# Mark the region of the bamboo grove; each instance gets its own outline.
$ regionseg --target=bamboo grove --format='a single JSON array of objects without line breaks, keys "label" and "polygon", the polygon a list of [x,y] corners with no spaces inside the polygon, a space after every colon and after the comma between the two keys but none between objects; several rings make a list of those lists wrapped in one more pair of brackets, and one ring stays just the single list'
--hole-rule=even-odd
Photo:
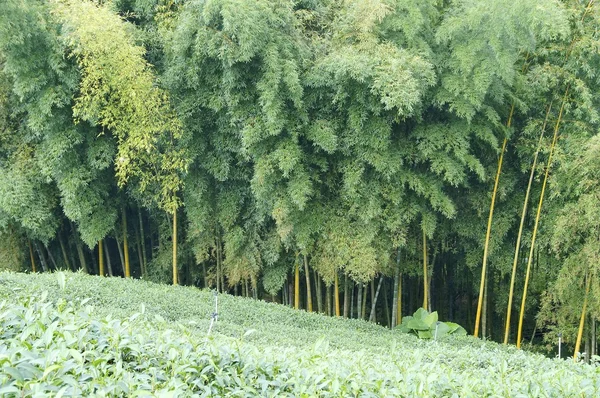
[{"label": "bamboo grove", "polygon": [[598,137],[600,92],[600,10],[593,0],[454,1],[436,0],[112,0],[3,0],[0,4],[0,268],[41,272],[63,269],[189,285],[278,302],[309,311],[368,320],[391,326],[420,307],[440,312],[440,317],[462,324],[474,335],[514,344],[552,344],[560,332],[573,349],[585,343],[585,352],[595,352],[597,319],[600,315],[600,295],[597,272],[600,255],[600,142]]}]

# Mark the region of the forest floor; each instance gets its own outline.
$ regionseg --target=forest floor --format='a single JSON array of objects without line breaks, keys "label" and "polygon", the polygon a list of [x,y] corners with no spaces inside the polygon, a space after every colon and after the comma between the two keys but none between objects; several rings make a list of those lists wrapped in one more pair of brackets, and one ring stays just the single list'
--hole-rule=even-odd
[{"label": "forest floor", "polygon": [[448,336],[439,341],[426,341],[364,321],[335,318],[293,309],[282,305],[211,292],[190,287],[160,285],[135,279],[107,278],[70,273],[24,275],[4,272],[0,277],[0,396],[155,396],[168,397],[209,396],[337,396],[470,397],[491,396],[600,397],[600,368],[564,360],[553,359],[469,337]]}]

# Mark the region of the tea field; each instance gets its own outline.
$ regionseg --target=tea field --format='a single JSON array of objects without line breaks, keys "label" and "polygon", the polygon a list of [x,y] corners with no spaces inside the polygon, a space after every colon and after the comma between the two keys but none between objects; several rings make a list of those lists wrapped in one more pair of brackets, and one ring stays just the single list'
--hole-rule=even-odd
[{"label": "tea field", "polygon": [[[226,295],[219,295],[189,287],[159,285],[132,279],[105,278],[69,273],[28,275],[0,272],[0,397],[69,397],[76,396],[121,397],[155,396],[162,397],[453,397],[600,397],[600,368],[541,356],[469,337],[449,336],[437,341],[427,341],[363,321],[338,319],[291,309],[285,306]],[[218,316],[213,320],[216,299]]]}]

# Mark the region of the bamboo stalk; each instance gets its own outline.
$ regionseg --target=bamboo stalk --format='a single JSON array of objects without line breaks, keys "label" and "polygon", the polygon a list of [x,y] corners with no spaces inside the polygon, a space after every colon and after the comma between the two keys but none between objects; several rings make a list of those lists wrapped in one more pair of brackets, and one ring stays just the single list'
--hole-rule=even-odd
[{"label": "bamboo stalk", "polygon": [[172,240],[173,246],[172,250],[173,254],[172,267],[173,265],[173,285],[177,285],[178,284],[178,280],[177,257],[177,210],[174,210],[173,215],[173,235]]},{"label": "bamboo stalk", "polygon": [[396,322],[396,326],[401,324],[402,322],[402,287],[403,275],[401,272],[399,275],[398,285],[397,296],[397,305]]},{"label": "bamboo stalk", "polygon": [[35,261],[32,247],[31,240],[28,240],[28,244],[29,248],[30,258],[32,270],[33,273],[37,272],[36,269]]},{"label": "bamboo stalk", "polygon": [[[474,331],[474,337],[478,337],[479,331],[485,285],[485,278],[487,270],[487,262],[493,217],[495,203],[503,161],[503,157],[505,152],[508,140],[506,137],[503,142],[498,164],[493,190],[487,226],[484,248],[483,260],[480,285]],[[507,126],[510,126],[514,110],[514,103],[511,108],[511,109]]]},{"label": "bamboo stalk", "polygon": [[519,255],[522,237],[530,193],[538,157],[541,147],[550,111],[552,106],[552,101],[548,107],[542,128],[531,169],[522,212],[515,250],[512,269],[510,287],[507,308],[507,313],[504,340],[504,345],[508,344],[508,340],[510,331],[510,327],[515,280],[516,278],[516,271]]},{"label": "bamboo stalk", "polygon": [[[479,331],[479,327],[481,316],[482,305],[485,283],[485,277],[487,274],[487,262],[489,246],[489,242],[491,234],[491,229],[496,196],[503,163],[503,158],[506,148],[509,139],[505,137],[502,147],[499,159],[490,206],[484,249],[480,287],[478,299],[478,304],[475,324],[474,337],[478,337]],[[515,108],[515,104],[513,103],[510,110],[508,119],[506,125],[508,129],[511,126]],[[522,72],[526,71],[529,54],[527,54],[522,68]]]},{"label": "bamboo stalk", "polygon": [[75,271],[75,269],[73,269],[69,262],[66,249],[60,231],[58,234],[58,238],[61,249],[62,255],[63,255],[63,259],[68,269]]},{"label": "bamboo stalk", "polygon": [[339,292],[338,279],[337,272],[335,273],[334,282],[334,295],[335,309],[335,313],[338,318],[340,315],[340,311]]},{"label": "bamboo stalk", "polygon": [[118,251],[121,264],[121,269],[124,276],[125,274],[125,266],[123,252],[121,245],[121,244],[118,239],[115,239],[116,241]]},{"label": "bamboo stalk", "polygon": [[372,302],[370,314],[369,321],[374,322],[376,321],[376,305],[377,301],[382,285],[384,278],[383,274],[382,276],[381,274],[380,278],[376,291],[374,295],[373,302]]},{"label": "bamboo stalk", "polygon": [[312,302],[312,296],[310,278],[310,273],[309,271],[307,255],[303,255],[305,273],[306,281],[306,291],[307,309],[308,313],[313,311]]},{"label": "bamboo stalk", "polygon": [[316,291],[317,301],[317,310],[319,313],[323,313],[322,296],[322,285],[321,280],[316,270],[313,270],[313,274]]},{"label": "bamboo stalk", "polygon": [[390,323],[391,328],[395,327],[400,322],[397,317],[400,312],[401,312],[398,308],[398,304],[400,303],[399,292],[400,263],[400,250],[398,247],[396,255],[396,268],[394,274],[394,278],[392,300],[392,304],[391,325]]},{"label": "bamboo stalk", "polygon": [[576,343],[574,354],[574,360],[576,360],[580,349],[583,332],[587,307],[588,297],[590,289],[591,281],[592,278],[588,276],[587,278],[585,294],[583,306],[582,311]]},{"label": "bamboo stalk", "polygon": [[141,208],[138,207],[139,229],[140,227],[140,241],[142,252],[142,277],[145,278],[147,273],[147,259],[145,243],[144,234],[143,220],[142,215]]},{"label": "bamboo stalk", "polygon": [[126,211],[123,205],[122,212],[122,218],[123,240],[124,263],[124,273],[126,278],[130,278],[130,271],[129,254],[127,236],[127,224]]},{"label": "bamboo stalk", "polygon": [[298,255],[297,253],[295,263],[294,294],[295,295],[294,300],[294,307],[295,309],[299,309],[300,305],[300,283],[299,268],[299,264]]},{"label": "bamboo stalk", "polygon": [[326,314],[327,316],[331,316],[333,311],[332,310],[331,290],[331,285],[326,285],[326,294],[325,292],[326,298],[325,306],[326,308]]},{"label": "bamboo stalk", "polygon": [[425,230],[423,229],[422,237],[423,241],[423,256],[424,288],[423,307],[426,311],[428,308],[428,288],[427,253],[427,240]]},{"label": "bamboo stalk", "polygon": [[358,283],[357,300],[357,318],[359,318],[359,320],[362,316],[362,301],[363,295],[362,293],[363,289],[363,285],[362,283]]},{"label": "bamboo stalk", "polygon": [[221,292],[220,285],[221,278],[220,275],[220,263],[219,265],[220,257],[219,252],[220,248],[219,235],[217,230],[216,229],[215,244],[215,248],[216,270],[216,288],[217,292]]},{"label": "bamboo stalk", "polygon": [[347,275],[345,275],[344,286],[344,293],[343,312],[343,316],[348,319],[349,313],[349,279]]},{"label": "bamboo stalk", "polygon": [[557,120],[554,129],[553,138],[547,163],[539,201],[534,226],[526,273],[519,319],[516,345],[519,349],[521,345],[522,330],[525,306],[531,267],[539,223],[548,177],[553,155],[558,137],[559,128],[561,122],[565,104],[567,100],[569,90],[569,86],[567,86],[562,102]]},{"label": "bamboo stalk", "polygon": [[365,319],[366,317],[366,311],[367,293],[368,295],[367,289],[367,285],[365,284],[363,284],[363,298],[361,314],[361,319]]},{"label": "bamboo stalk", "polygon": [[104,265],[103,246],[103,241],[101,238],[98,243],[98,247],[99,265],[99,274],[100,276],[104,276]]},{"label": "bamboo stalk", "polygon": [[106,259],[108,275],[111,277],[113,276],[112,264],[111,263],[110,254],[108,248],[108,244],[103,244],[104,248],[104,253],[106,257]]}]

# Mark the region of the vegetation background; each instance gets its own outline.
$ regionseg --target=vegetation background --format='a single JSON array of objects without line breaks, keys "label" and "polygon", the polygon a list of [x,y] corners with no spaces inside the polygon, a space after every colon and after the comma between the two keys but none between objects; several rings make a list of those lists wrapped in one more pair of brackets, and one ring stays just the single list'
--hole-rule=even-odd
[{"label": "vegetation background", "polygon": [[476,336],[549,350],[560,332],[572,351],[596,352],[600,294],[597,275],[600,253],[600,142],[598,138],[600,47],[600,11],[594,0],[450,0],[256,0],[3,0],[0,4],[0,268],[41,272],[64,269],[210,288],[332,315],[368,319],[391,327],[420,307],[437,311],[442,319],[459,323]]}]

